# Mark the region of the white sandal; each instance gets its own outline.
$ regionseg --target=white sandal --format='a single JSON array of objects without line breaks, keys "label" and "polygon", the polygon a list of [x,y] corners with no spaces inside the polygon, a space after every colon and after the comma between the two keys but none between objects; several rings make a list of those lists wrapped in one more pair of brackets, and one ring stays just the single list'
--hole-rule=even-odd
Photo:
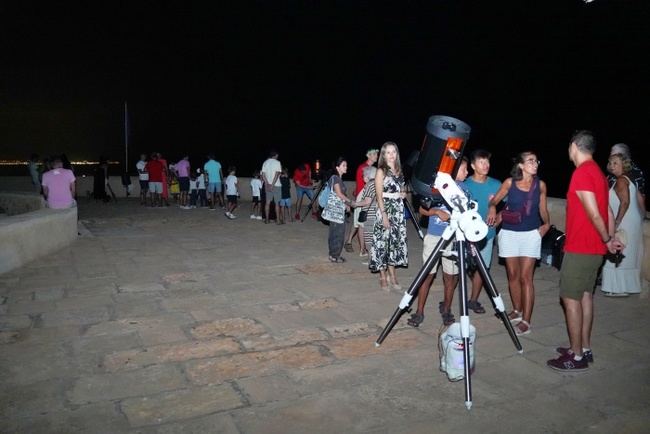
[{"label": "white sandal", "polygon": [[[513,326],[514,326],[520,323],[523,319],[522,314],[521,312],[514,309],[513,309],[511,313],[509,314],[508,315],[509,320]],[[513,319],[509,316],[514,313],[516,315]]]},{"label": "white sandal", "polygon": [[[514,328],[515,328],[515,332],[517,336],[527,335],[531,333],[531,328],[530,324],[526,321],[522,319],[521,320]],[[520,327],[522,325],[526,326],[526,330],[522,331]]]}]

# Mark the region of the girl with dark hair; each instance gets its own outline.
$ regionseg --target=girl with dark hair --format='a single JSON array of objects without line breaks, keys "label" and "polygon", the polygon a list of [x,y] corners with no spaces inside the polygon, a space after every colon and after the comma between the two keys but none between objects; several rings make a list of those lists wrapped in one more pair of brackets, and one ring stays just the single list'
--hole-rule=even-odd
[{"label": "girl with dark hair", "polygon": [[514,160],[514,165],[511,171],[511,177],[505,180],[496,194],[489,202],[488,219],[496,217],[496,207],[507,195],[507,205],[505,210],[501,212],[501,228],[497,237],[499,257],[505,258],[509,289],[513,308],[509,316],[517,335],[529,334],[531,330],[531,320],[534,303],[534,274],[536,262],[541,256],[541,240],[550,227],[550,218],[547,206],[547,185],[536,176],[540,162],[534,152],[526,151],[520,153]]},{"label": "girl with dark hair", "polygon": [[391,285],[394,290],[402,289],[397,280],[395,268],[408,266],[407,234],[403,200],[406,196],[405,183],[400,161],[398,147],[394,142],[385,142],[381,148],[375,180],[376,200],[377,207],[375,224],[373,228],[373,240],[370,252],[369,269],[373,272],[380,272],[380,287],[384,290],[390,290]]},{"label": "girl with dark hair", "polygon": [[341,255],[345,237],[345,213],[351,209],[349,208],[356,205],[346,195],[347,189],[341,177],[347,172],[347,160],[343,157],[339,157],[334,164],[334,172],[329,180],[327,188],[331,189],[328,197],[328,201],[322,215],[324,219],[329,221],[328,245],[329,251],[329,261],[336,263],[341,263],[346,261]]}]

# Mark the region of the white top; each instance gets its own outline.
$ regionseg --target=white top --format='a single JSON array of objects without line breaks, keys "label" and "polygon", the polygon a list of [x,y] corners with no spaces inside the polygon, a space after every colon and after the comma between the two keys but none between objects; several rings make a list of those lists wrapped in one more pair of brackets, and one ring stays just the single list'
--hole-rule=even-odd
[{"label": "white top", "polygon": [[230,175],[225,178],[226,189],[226,195],[237,195],[237,177],[234,175]]},{"label": "white top", "polygon": [[206,188],[205,176],[204,174],[200,174],[199,176],[198,174],[196,181],[197,187],[200,191],[202,189],[205,190]]},{"label": "white top", "polygon": [[136,165],[137,171],[138,169],[139,180],[144,181],[148,181],[149,179],[149,174],[145,172],[146,162],[142,160],[140,160]]},{"label": "white top", "polygon": [[260,197],[261,195],[261,190],[263,186],[262,182],[260,179],[254,178],[250,181],[250,185],[252,190],[252,196],[256,197]]},{"label": "white top", "polygon": [[282,169],[281,163],[277,159],[269,158],[263,163],[262,170],[262,174],[266,177],[266,182],[272,182],[275,175],[277,171],[278,174],[277,179],[274,185],[276,187],[281,187],[280,176]]},{"label": "white top", "polygon": [[189,183],[190,185],[189,190],[190,188],[190,192],[198,190],[197,189],[198,180],[196,179],[192,180],[191,178]]}]

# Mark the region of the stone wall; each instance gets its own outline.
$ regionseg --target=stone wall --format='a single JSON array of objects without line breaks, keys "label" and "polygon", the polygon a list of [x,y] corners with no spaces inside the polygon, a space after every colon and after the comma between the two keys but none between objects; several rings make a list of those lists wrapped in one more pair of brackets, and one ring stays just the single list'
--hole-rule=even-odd
[{"label": "stone wall", "polygon": [[[4,273],[69,245],[77,238],[77,207],[63,210],[54,210],[42,207],[44,203],[38,194],[0,193],[0,203],[3,209],[13,214],[0,219],[0,273]],[[15,213],[19,210],[28,210],[28,212]]]}]

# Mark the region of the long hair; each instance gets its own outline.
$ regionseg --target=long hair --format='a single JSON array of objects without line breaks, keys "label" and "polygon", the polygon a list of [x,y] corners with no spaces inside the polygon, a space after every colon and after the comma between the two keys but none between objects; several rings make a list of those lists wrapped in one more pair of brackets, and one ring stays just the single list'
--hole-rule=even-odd
[{"label": "long hair", "polygon": [[519,153],[513,160],[513,166],[510,172],[514,182],[523,179],[523,172],[519,165],[521,164],[525,164],[526,157],[532,155],[537,155],[532,151],[528,150]]},{"label": "long hair", "polygon": [[[382,169],[386,174],[390,173],[396,176],[402,174],[401,164],[399,150],[397,144],[391,141],[388,141],[383,144],[380,151],[380,155],[378,161],[378,168]],[[385,157],[386,151],[389,146],[394,146],[396,151],[395,170],[394,174],[392,170],[388,165]]]}]

